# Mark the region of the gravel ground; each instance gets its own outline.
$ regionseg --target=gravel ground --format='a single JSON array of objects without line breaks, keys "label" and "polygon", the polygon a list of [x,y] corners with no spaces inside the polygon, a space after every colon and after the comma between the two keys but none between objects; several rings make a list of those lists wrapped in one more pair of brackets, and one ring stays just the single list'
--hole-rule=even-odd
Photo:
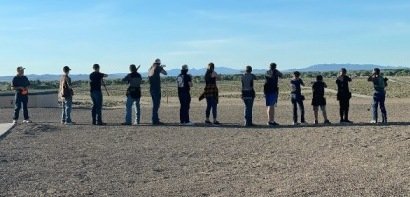
[{"label": "gravel ground", "polygon": [[[59,124],[59,109],[30,109],[34,123],[28,125],[18,124],[9,135],[0,140],[0,196],[410,196],[410,124],[408,108],[410,100],[389,100],[388,106],[390,125],[378,126],[367,124],[370,117],[368,100],[355,100],[352,106],[351,119],[361,123],[353,125],[311,126],[301,127],[283,126],[276,128],[269,128],[262,126],[250,129],[241,127],[242,113],[242,104],[238,99],[222,100],[220,108],[220,121],[224,123],[221,127],[207,127],[202,124],[194,127],[181,127],[176,124],[178,117],[178,108],[172,104],[164,104],[161,109],[162,121],[169,123],[165,126],[149,126],[149,106],[143,106],[144,115],[142,126],[118,126],[123,120],[123,109],[114,109],[104,110],[104,120],[109,123],[107,127],[90,126],[90,109],[75,109],[73,113],[77,126],[64,126]],[[291,124],[291,114],[289,102],[282,102],[278,108],[278,123]],[[258,101],[254,111],[255,122],[261,125],[266,123],[265,111],[262,101]],[[193,121],[203,122],[203,103],[195,103],[191,111]],[[329,102],[328,112],[332,121],[337,122],[337,104]],[[8,122],[13,109],[0,109],[0,122]],[[312,121],[312,107],[306,102],[307,119]]]}]

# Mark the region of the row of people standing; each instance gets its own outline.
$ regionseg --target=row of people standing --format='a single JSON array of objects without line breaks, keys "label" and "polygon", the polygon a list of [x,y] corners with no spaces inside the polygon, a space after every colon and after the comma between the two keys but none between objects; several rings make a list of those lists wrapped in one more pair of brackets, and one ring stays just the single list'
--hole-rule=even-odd
[{"label": "row of people standing", "polygon": [[[131,65],[129,74],[122,80],[130,86],[127,89],[126,113],[124,125],[140,124],[141,118],[141,110],[140,105],[142,76],[138,72],[139,67]],[[206,99],[207,105],[205,112],[206,116],[205,123],[210,124],[220,124],[217,118],[217,110],[219,93],[216,82],[218,77],[213,63],[209,63],[207,71],[205,75],[205,84],[204,92],[199,99]],[[273,126],[279,125],[275,121],[275,107],[278,101],[279,92],[278,83],[283,74],[277,70],[275,63],[271,63],[270,67],[265,76],[264,93],[266,101],[268,121],[268,125]],[[94,71],[90,75],[90,95],[93,105],[91,113],[92,117],[92,124],[97,125],[105,125],[102,119],[102,109],[103,101],[102,86],[105,86],[104,80],[108,75],[100,72],[100,66],[94,63],[93,67]],[[157,125],[164,124],[160,121],[158,112],[161,101],[161,74],[168,75],[159,59],[157,58],[149,70],[148,76],[150,85],[150,92],[152,100],[152,124]],[[189,112],[191,100],[190,90],[193,85],[191,75],[188,74],[188,65],[182,65],[181,74],[177,77],[178,95],[181,104],[180,113],[180,123],[186,125],[192,125],[189,116]],[[24,67],[17,67],[17,74],[12,83],[12,87],[16,92],[13,122],[17,122],[20,110],[23,105],[24,117],[24,122],[29,123],[28,111],[27,107],[28,99],[28,88],[30,84],[26,76],[24,76]],[[379,105],[382,112],[382,122],[387,122],[387,115],[384,103],[386,94],[385,89],[387,85],[387,79],[381,76],[380,69],[376,68],[368,79],[374,84],[372,123],[378,123],[377,110]],[[252,66],[247,66],[246,71],[241,80],[242,86],[242,96],[245,107],[244,114],[245,122],[245,126],[253,126],[252,115],[254,100],[256,96],[254,85],[254,80],[256,80],[256,76],[252,74]],[[345,74],[347,74],[346,69],[342,68],[336,82],[338,89],[337,97],[340,105],[340,123],[353,123],[348,119],[349,107],[349,103],[352,95],[349,89],[349,83],[353,80]],[[67,65],[63,69],[64,74],[60,80],[60,86],[59,93],[62,100],[62,123],[67,124],[72,124],[71,116],[72,100],[74,93],[69,75],[70,69]],[[293,78],[290,82],[291,86],[291,101],[293,105],[293,120],[294,124],[298,124],[298,107],[301,114],[301,123],[306,123],[304,113],[304,106],[303,102],[306,98],[302,95],[301,88],[304,85],[299,72],[295,72]],[[322,110],[325,124],[331,124],[327,118],[325,92],[326,85],[323,81],[323,76],[317,76],[317,80],[312,84],[313,94],[312,104],[315,117],[315,124],[318,124],[318,114],[319,108]],[[135,122],[132,124],[132,109],[135,103]],[[211,111],[213,116],[213,122],[210,121]]]},{"label": "row of people standing", "polygon": [[[372,111],[372,116],[371,123],[379,123],[378,114],[378,107],[380,106],[382,117],[381,123],[387,123],[387,114],[385,106],[386,89],[388,78],[383,77],[379,68],[375,68],[371,76],[368,77],[368,81],[373,83],[374,90],[373,94]],[[283,75],[278,71],[276,69],[276,64],[272,62],[271,69],[266,73],[265,80],[264,91],[268,113],[268,124],[273,126],[278,125],[274,120],[274,106],[277,102],[277,98],[279,94],[278,79]],[[339,111],[340,119],[340,123],[353,123],[349,118],[350,99],[353,98],[349,88],[349,84],[352,80],[347,74],[347,70],[343,68],[339,71],[339,75],[336,80],[337,88],[337,98],[340,107]],[[291,102],[293,106],[293,124],[298,125],[298,110],[299,108],[301,124],[307,124],[305,117],[304,102],[305,98],[302,94],[301,87],[305,85],[303,81],[300,77],[301,73],[297,71],[293,73],[293,78],[290,82],[291,90],[290,97],[291,95]],[[315,82],[312,83],[312,88],[313,94],[312,103],[315,119],[313,124],[318,124],[318,112],[320,107],[323,114],[324,120],[324,124],[331,124],[327,117],[326,106],[325,89],[328,86],[323,81],[323,76],[318,75]],[[243,75],[245,79],[247,74]],[[245,104],[246,106],[246,101],[244,98]]]}]

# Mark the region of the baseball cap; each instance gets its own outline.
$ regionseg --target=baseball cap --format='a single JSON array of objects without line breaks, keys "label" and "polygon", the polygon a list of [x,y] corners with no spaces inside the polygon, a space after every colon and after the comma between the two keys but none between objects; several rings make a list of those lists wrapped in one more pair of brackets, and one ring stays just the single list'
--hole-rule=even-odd
[{"label": "baseball cap", "polygon": [[94,64],[93,67],[94,69],[99,68],[100,68],[100,65],[98,64]]},{"label": "baseball cap", "polygon": [[154,63],[155,64],[159,64],[160,65],[161,64],[161,60],[157,58]]},{"label": "baseball cap", "polygon": [[17,71],[25,70],[25,68],[24,68],[20,66],[21,67],[17,67]]},{"label": "baseball cap", "polygon": [[188,65],[184,64],[183,66],[182,64],[182,70],[188,70]]},{"label": "baseball cap", "polygon": [[71,70],[68,66],[64,66],[63,69],[63,71],[70,71]]},{"label": "baseball cap", "polygon": [[252,72],[252,66],[248,65],[247,67],[246,65],[246,72]]}]

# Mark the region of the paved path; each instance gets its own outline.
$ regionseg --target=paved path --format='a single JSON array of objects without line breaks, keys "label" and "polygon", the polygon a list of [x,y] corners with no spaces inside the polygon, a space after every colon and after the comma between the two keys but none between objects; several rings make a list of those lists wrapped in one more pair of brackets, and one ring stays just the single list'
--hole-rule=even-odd
[{"label": "paved path", "polygon": [[4,136],[2,135],[4,135],[14,127],[14,124],[12,123],[1,123],[0,126],[0,138]]}]

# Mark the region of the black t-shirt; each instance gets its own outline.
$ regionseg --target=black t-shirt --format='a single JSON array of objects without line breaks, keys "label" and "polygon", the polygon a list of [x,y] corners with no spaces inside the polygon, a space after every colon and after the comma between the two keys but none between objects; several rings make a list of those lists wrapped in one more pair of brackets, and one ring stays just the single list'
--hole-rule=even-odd
[{"label": "black t-shirt", "polygon": [[154,71],[154,74],[151,76],[149,76],[150,90],[159,91],[161,91],[161,79],[160,75],[163,69],[161,66],[157,66]]},{"label": "black t-shirt", "polygon": [[177,78],[178,92],[180,93],[185,92],[189,92],[190,90],[189,82],[192,82],[192,78],[191,75],[187,74],[180,74]]},{"label": "black t-shirt", "polygon": [[339,77],[336,81],[336,83],[338,87],[338,93],[341,94],[346,94],[350,93],[349,86],[349,82],[353,81],[352,80],[350,77],[346,76],[345,77],[344,75],[343,80],[340,80]]},{"label": "black t-shirt", "polygon": [[290,83],[291,83],[291,94],[294,94],[301,95],[301,85],[305,86],[304,85],[304,84],[303,80],[299,78],[300,79],[292,79]]},{"label": "black t-shirt", "polygon": [[[21,87],[26,88],[31,85],[30,84],[30,83],[27,77],[25,76],[15,76],[12,81],[12,87]],[[16,91],[17,94],[21,94],[21,90],[19,89],[17,90]]]},{"label": "black t-shirt", "polygon": [[101,91],[102,79],[104,78],[105,74],[103,73],[98,72],[94,72],[92,73],[91,73],[89,77],[90,79],[90,91]]},{"label": "black t-shirt", "polygon": [[324,96],[325,89],[327,86],[324,82],[320,81],[316,81],[316,83],[315,81],[312,87],[313,91],[313,98],[323,98]]},{"label": "black t-shirt", "polygon": [[135,87],[140,88],[140,86],[142,82],[142,78],[140,73],[136,72],[133,72],[129,74],[121,81],[127,82],[129,85],[129,87]]}]

